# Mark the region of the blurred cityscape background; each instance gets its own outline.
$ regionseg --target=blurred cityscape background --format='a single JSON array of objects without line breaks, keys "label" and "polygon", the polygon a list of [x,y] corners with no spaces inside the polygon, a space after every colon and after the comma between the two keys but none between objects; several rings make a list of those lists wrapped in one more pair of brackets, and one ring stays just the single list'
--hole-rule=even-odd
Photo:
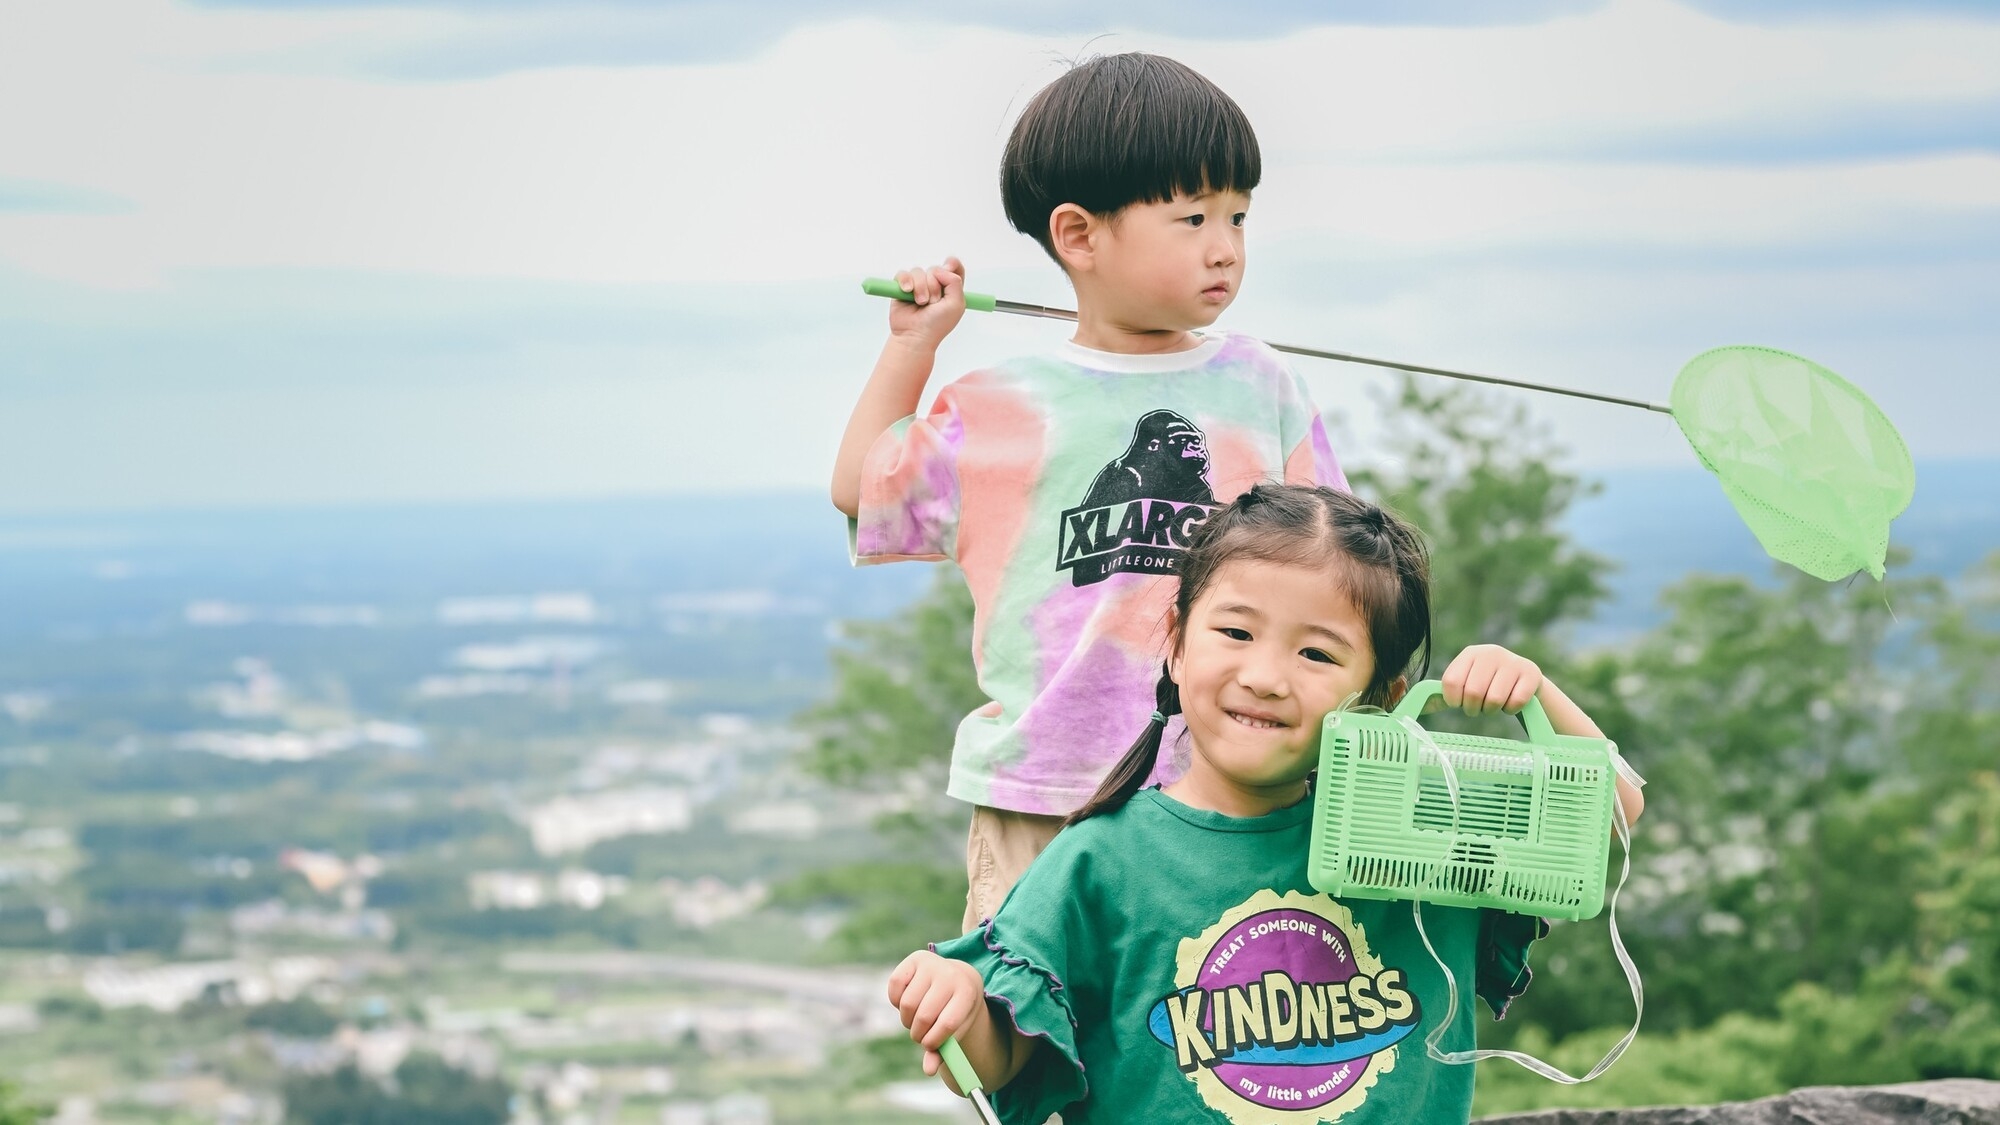
[{"label": "blurred cityscape background", "polygon": [[[935,797],[950,726],[967,693],[962,599],[926,566],[849,571],[836,516],[816,494],[3,519],[0,523],[0,1072],[65,1122],[207,1121],[336,1121],[393,1075],[416,1120],[707,1123],[922,1120],[960,1108],[917,1074],[881,987],[898,951],[950,931],[964,890],[953,841],[963,814]],[[1402,506],[1434,513],[1487,489],[1474,524],[1444,520],[1442,638],[1504,635],[1577,679],[1655,786],[1622,922],[1649,980],[1648,1034],[1620,1069],[1580,1094],[1500,1071],[1484,1079],[1482,1108],[1753,1096],[1797,1082],[1914,1078],[1920,1065],[1994,1074],[1994,937],[1986,907],[2000,798],[1993,774],[2000,637],[1995,625],[2000,508],[1991,462],[1921,465],[1920,501],[1897,527],[1907,551],[1886,587],[1777,578],[1710,481],[1696,472],[1615,472],[1571,507],[1564,471],[1530,458],[1429,482]],[[1587,1055],[1627,1017],[1601,918],[1545,942],[1536,987],[1499,1031]],[[1526,553],[1553,582],[1540,610],[1464,577]],[[1870,1022],[1891,995],[1943,1019]],[[1784,1022],[1813,999],[1844,1007],[1795,1029]],[[836,678],[828,652],[855,654]],[[1951,993],[1952,965],[1976,974]]]}]

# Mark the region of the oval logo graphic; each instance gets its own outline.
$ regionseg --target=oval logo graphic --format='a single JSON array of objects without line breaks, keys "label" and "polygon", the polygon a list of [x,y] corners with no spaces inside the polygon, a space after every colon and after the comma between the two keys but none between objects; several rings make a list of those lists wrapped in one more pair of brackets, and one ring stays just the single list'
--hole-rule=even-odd
[{"label": "oval logo graphic", "polygon": [[1160,999],[1147,1014],[1151,1035],[1175,1054],[1176,1065],[1196,1083],[1205,1102],[1240,1125],[1322,1120],[1358,1106],[1376,1079],[1394,1067],[1395,1045],[1413,1031],[1422,1014],[1402,970],[1382,967],[1348,910],[1332,898],[1264,890],[1230,912],[1201,936],[1181,941],[1173,994]]}]

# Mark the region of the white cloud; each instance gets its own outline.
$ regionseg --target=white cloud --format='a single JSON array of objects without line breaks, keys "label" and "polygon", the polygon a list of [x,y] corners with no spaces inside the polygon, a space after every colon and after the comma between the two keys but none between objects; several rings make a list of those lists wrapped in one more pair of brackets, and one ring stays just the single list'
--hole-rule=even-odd
[{"label": "white cloud", "polygon": [[[817,485],[879,330],[880,312],[851,291],[855,278],[956,251],[972,264],[975,285],[1031,300],[1062,300],[1061,279],[1000,214],[994,173],[1013,113],[1087,41],[874,19],[798,27],[756,57],[701,65],[543,68],[472,80],[389,82],[357,65],[389,51],[476,33],[490,17],[471,10],[189,8],[159,0],[9,4],[0,62],[0,179],[130,203],[107,213],[0,212],[0,280],[20,332],[0,334],[0,386],[33,386],[8,464],[62,477],[69,502],[178,503]],[[1253,220],[1251,284],[1230,322],[1277,338],[1661,396],[1678,360],[1735,332],[1828,359],[1874,363],[1920,453],[1995,450],[1966,401],[1928,392],[1969,385],[1993,332],[1977,301],[1953,303],[1949,291],[1991,296],[1992,272],[1960,279],[1947,257],[2000,257],[2000,159],[1991,148],[1839,147],[1840,122],[1973,114],[2000,101],[2000,22],[1936,14],[1737,25],[1661,0],[1622,1],[1528,27],[1327,27],[1267,41],[1195,42],[1124,33],[1088,44],[1094,50],[1155,49],[1186,59],[1230,90],[1258,125],[1267,164]],[[1555,411],[1592,460],[1671,460],[1676,440],[1643,417],[1604,422]],[[941,372],[1050,341],[1053,328],[984,320],[953,338]],[[770,453],[744,465],[737,432],[687,421],[725,416],[755,386]],[[1836,137],[1813,162],[1756,160],[1756,138],[1805,127]],[[1709,134],[1751,138],[1735,161],[1671,160],[1648,145]],[[577,290],[554,313],[513,315],[523,297],[497,278]],[[1314,372],[1328,403],[1352,401],[1352,375]]]},{"label": "white cloud", "polygon": [[[273,73],[244,61],[417,36],[479,16],[373,10],[287,15],[98,1],[30,7],[30,27],[0,59],[0,100],[45,108],[0,122],[0,171],[110,193],[139,205],[126,215],[20,215],[0,219],[0,257],[40,274],[121,286],[155,283],[181,269],[299,266],[612,282],[796,279],[863,272],[955,247],[979,263],[1030,265],[1036,251],[1002,225],[991,183],[1010,114],[1077,44],[987,30],[857,21],[801,28],[755,59],[718,65],[526,71],[478,81],[392,83],[333,71]],[[1919,158],[1835,171],[1519,165],[1495,154],[1557,138],[1835,114],[1856,106],[2000,97],[2000,24],[1939,18],[1764,28],[1731,24],[1658,0],[1625,0],[1595,12],[1522,28],[1325,28],[1274,41],[1214,44],[1118,36],[1101,48],[1156,47],[1192,61],[1234,92],[1258,123],[1271,167],[1258,233],[1273,240],[1317,232],[1439,243],[1502,232],[1513,238],[1773,238],[1899,209],[2000,206],[1992,163]],[[1435,163],[1455,153],[1479,154],[1478,162]]]}]

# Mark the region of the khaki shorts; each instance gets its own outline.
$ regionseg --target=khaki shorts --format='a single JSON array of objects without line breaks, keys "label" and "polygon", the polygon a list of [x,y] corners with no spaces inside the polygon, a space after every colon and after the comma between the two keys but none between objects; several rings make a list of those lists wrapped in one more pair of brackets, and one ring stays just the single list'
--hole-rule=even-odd
[{"label": "khaki shorts", "polygon": [[1063,824],[1064,818],[975,806],[967,841],[968,896],[963,928],[968,932],[993,915],[1036,856],[1049,844]]}]

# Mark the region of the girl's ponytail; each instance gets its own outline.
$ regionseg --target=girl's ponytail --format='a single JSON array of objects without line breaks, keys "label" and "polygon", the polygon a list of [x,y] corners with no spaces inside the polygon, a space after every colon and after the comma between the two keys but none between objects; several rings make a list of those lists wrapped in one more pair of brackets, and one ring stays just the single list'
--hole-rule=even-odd
[{"label": "girl's ponytail", "polygon": [[1145,730],[1120,759],[1090,799],[1064,821],[1066,827],[1099,815],[1111,813],[1124,806],[1144,785],[1154,771],[1168,718],[1181,712],[1178,688],[1165,666],[1156,685],[1156,707]]}]

